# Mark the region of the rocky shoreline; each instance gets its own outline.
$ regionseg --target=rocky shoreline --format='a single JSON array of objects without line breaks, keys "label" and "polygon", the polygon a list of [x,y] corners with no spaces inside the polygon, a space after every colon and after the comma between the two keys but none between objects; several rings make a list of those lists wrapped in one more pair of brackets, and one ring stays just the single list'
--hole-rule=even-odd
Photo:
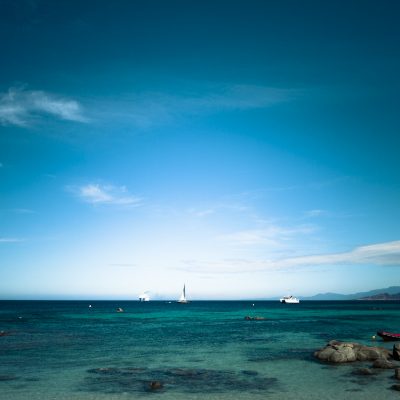
[{"label": "rocky shoreline", "polygon": [[352,372],[356,375],[376,375],[376,370],[387,370],[394,369],[394,378],[399,382],[391,386],[392,390],[400,391],[400,343],[394,344],[392,351],[382,347],[376,346],[368,346],[357,343],[349,342],[343,342],[335,340],[331,340],[326,346],[321,349],[316,351],[314,355],[318,360],[332,364],[357,363],[373,362],[371,366],[359,368]]}]

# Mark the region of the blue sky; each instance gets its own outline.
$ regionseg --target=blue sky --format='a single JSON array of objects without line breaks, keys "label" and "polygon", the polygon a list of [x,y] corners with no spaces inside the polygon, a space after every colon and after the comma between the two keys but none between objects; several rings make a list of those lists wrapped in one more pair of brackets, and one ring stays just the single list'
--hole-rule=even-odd
[{"label": "blue sky", "polygon": [[399,78],[399,6],[396,1],[263,1],[86,1],[0,1],[1,61],[0,65],[0,298],[7,299],[135,298],[146,289],[153,298],[178,298],[184,282],[191,299],[269,298],[289,293],[300,296],[330,291],[350,293],[398,284],[400,257]]}]

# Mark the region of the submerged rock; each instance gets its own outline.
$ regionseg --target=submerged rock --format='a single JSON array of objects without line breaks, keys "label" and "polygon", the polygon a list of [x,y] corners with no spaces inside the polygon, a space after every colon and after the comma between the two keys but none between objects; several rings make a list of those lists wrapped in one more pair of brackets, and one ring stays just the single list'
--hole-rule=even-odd
[{"label": "submerged rock", "polygon": [[19,378],[14,375],[0,375],[0,382],[3,381],[9,381],[16,380]]},{"label": "submerged rock", "polygon": [[396,368],[395,371],[395,378],[398,380],[400,380],[400,368]]},{"label": "submerged rock", "polygon": [[376,359],[373,364],[373,368],[390,369],[395,368],[395,365],[391,362],[385,358],[378,358],[380,359]]},{"label": "submerged rock", "polygon": [[159,390],[163,388],[165,386],[159,381],[152,381],[151,383],[150,381],[149,388],[151,390]]},{"label": "submerged rock", "polygon": [[358,343],[349,343],[337,341],[330,341],[324,348],[315,352],[314,356],[320,360],[335,363],[344,363],[358,361],[374,361],[380,359],[389,359],[390,353],[387,349],[379,347],[362,345]]},{"label": "submerged rock", "polygon": [[102,368],[89,369],[87,372],[91,373],[100,374],[117,374],[121,371],[119,369],[112,367],[100,367]]},{"label": "submerged rock", "polygon": [[257,371],[249,370],[242,370],[242,372],[241,370],[242,374],[250,376],[254,376],[258,375],[258,372]]},{"label": "submerged rock", "polygon": [[189,369],[183,368],[175,368],[168,370],[166,373],[169,375],[177,377],[186,377],[188,378],[202,376],[209,374],[211,374],[211,372],[204,369],[195,369],[187,368]]},{"label": "submerged rock", "polygon": [[182,392],[207,394],[208,393],[215,393],[228,390],[237,392],[258,391],[267,393],[277,385],[277,379],[259,375],[254,371],[215,370],[207,369],[185,368],[167,368],[159,369],[130,367],[128,368],[102,368],[90,369],[83,382],[82,390],[93,392],[108,393],[134,393],[165,391],[169,388],[179,388]]},{"label": "submerged rock", "polygon": [[400,384],[395,384],[391,386],[392,389],[398,391],[400,391]]},{"label": "submerged rock", "polygon": [[359,369],[355,369],[352,373],[353,375],[364,376],[375,375],[376,373],[372,370],[369,368],[357,368]]}]

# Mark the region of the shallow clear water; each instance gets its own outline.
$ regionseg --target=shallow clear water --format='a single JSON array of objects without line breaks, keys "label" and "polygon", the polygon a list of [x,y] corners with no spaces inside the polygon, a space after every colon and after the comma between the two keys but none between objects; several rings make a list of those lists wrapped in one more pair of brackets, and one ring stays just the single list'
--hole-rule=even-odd
[{"label": "shallow clear water", "polygon": [[[194,302],[187,304],[160,302],[90,302],[92,308],[88,308],[89,302],[24,302],[1,301],[0,306],[0,331],[7,331],[10,335],[0,337],[0,398],[8,400],[87,399],[144,399],[154,395],[164,399],[267,399],[374,399],[378,398],[399,399],[399,393],[389,389],[395,383],[392,370],[382,371],[375,377],[358,377],[351,373],[355,369],[372,363],[334,366],[319,363],[313,357],[313,352],[331,339],[357,341],[366,344],[378,344],[388,348],[394,346],[370,338],[378,330],[400,331],[400,302],[303,302],[297,305],[283,305],[278,302],[252,302],[239,301],[223,302]],[[149,390],[151,381],[162,381],[163,389]],[[266,317],[261,321],[245,321],[245,315]],[[125,313],[116,313],[116,307],[122,307]]]}]

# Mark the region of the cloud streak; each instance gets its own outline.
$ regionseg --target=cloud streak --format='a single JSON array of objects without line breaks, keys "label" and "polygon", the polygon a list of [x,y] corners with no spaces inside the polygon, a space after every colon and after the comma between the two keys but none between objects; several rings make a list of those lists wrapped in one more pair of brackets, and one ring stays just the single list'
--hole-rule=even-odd
[{"label": "cloud streak", "polygon": [[12,125],[22,127],[27,127],[39,119],[49,116],[64,120],[79,122],[88,122],[87,118],[83,114],[82,106],[76,101],[58,96],[42,91],[31,91],[18,88],[11,88],[5,93],[0,93],[0,125]]},{"label": "cloud streak", "polygon": [[388,242],[362,246],[357,247],[352,250],[347,252],[327,254],[306,256],[283,260],[276,262],[278,266],[287,267],[293,267],[307,265],[314,266],[312,265],[362,264],[387,265],[400,265],[400,241],[391,241],[393,242]]},{"label": "cloud streak", "polygon": [[329,213],[325,210],[318,209],[314,209],[305,212],[305,217],[308,218],[313,218],[323,216],[325,216]]},{"label": "cloud streak", "polygon": [[25,239],[18,238],[14,238],[0,237],[0,243],[17,243],[25,241],[23,240]]},{"label": "cloud streak", "polygon": [[[265,108],[293,99],[300,94],[298,90],[239,84],[207,84],[203,84],[201,89],[195,88],[189,91],[177,93],[161,92],[147,92],[130,96],[124,101],[119,100],[110,105],[101,114],[107,114],[114,119],[118,118],[130,121],[142,129],[157,125],[170,123],[181,117],[207,115],[224,112],[242,111]],[[102,104],[100,108],[106,106]]]},{"label": "cloud streak", "polygon": [[184,97],[180,99],[186,107],[194,112],[217,111],[246,110],[250,109],[265,108],[288,100],[294,97],[294,91],[289,89],[285,89],[251,85],[223,85],[215,88],[205,95]]},{"label": "cloud streak", "polygon": [[24,208],[15,208],[11,210],[13,211],[13,212],[17,214],[34,214],[35,212],[35,211],[30,209]]},{"label": "cloud streak", "polygon": [[206,272],[210,273],[236,273],[263,272],[271,270],[283,270],[292,269],[300,267],[316,267],[330,265],[365,265],[388,266],[400,266],[400,241],[387,242],[356,247],[350,251],[337,253],[321,254],[284,258],[273,260],[228,259],[224,259],[219,261],[206,261],[188,260],[182,261],[183,267],[180,269],[202,273]]},{"label": "cloud streak", "polygon": [[82,200],[87,203],[98,205],[109,205],[132,206],[139,206],[141,202],[141,198],[134,196],[130,194],[125,186],[102,185],[94,183],[89,183],[89,184],[78,187],[72,189],[75,194]]},{"label": "cloud streak", "polygon": [[312,226],[302,226],[287,228],[275,225],[271,225],[266,228],[245,230],[227,234],[217,236],[217,240],[236,246],[261,245],[271,245],[280,246],[281,243],[291,239],[294,236],[300,234],[309,234],[314,232],[316,228]]}]

